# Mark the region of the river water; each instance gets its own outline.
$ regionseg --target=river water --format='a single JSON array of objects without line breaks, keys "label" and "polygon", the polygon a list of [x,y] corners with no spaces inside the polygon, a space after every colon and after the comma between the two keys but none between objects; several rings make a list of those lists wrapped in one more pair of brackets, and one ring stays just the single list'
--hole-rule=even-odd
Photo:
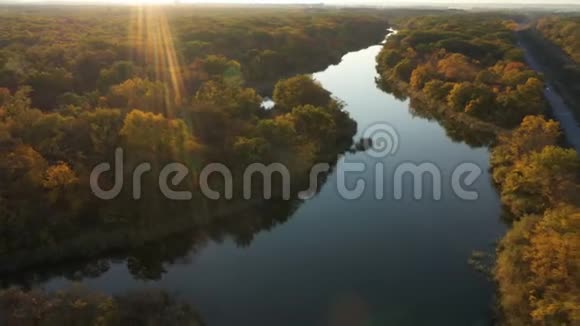
[{"label": "river water", "polygon": [[[375,58],[382,46],[376,45],[344,56],[341,63],[313,75],[323,86],[344,102],[345,108],[359,124],[359,138],[367,128],[379,122],[386,122],[395,129],[398,146],[389,156],[376,158],[364,152],[346,154],[315,197],[300,204],[282,224],[257,233],[247,246],[240,247],[231,239],[208,242],[171,263],[163,263],[164,272],[160,280],[146,281],[131,274],[125,259],[113,260],[107,271],[95,277],[80,279],[84,286],[110,293],[119,293],[138,288],[163,288],[194,305],[208,325],[227,326],[236,325],[486,325],[491,323],[494,285],[466,263],[473,250],[491,251],[505,229],[500,219],[500,202],[488,176],[488,148],[472,148],[464,143],[453,141],[437,122],[413,116],[408,101],[401,101],[377,88],[375,84]],[[418,163],[429,162],[440,168],[442,179],[441,200],[433,200],[430,177],[425,179],[424,199],[415,200],[412,195],[412,181],[406,177],[403,199],[394,200],[391,178],[397,166],[406,162]],[[460,199],[451,190],[451,171],[463,162],[476,163],[484,172],[469,189],[477,191],[479,199],[470,201]],[[365,163],[367,171],[347,174],[347,186],[352,187],[357,179],[366,181],[367,188],[359,199],[344,200],[337,189],[338,172],[346,163]],[[383,199],[375,199],[376,163],[384,164],[385,191]],[[72,281],[61,276],[54,276],[40,284],[49,290],[71,286]]]}]

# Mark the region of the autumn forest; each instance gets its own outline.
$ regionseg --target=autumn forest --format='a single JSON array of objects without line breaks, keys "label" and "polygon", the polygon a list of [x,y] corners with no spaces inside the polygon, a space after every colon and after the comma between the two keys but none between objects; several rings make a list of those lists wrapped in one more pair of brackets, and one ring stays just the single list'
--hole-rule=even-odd
[{"label": "autumn forest", "polygon": [[[363,8],[319,6],[192,6],[179,4],[120,6],[0,6],[0,325],[196,325],[257,324],[400,325],[433,324],[573,325],[580,320],[580,159],[572,138],[580,135],[556,110],[565,110],[567,119],[579,119],[580,24],[579,15],[452,10]],[[471,186],[481,194],[474,203],[447,196],[440,203],[420,199],[401,203],[364,197],[350,202],[334,190],[347,161],[371,163],[389,159],[368,156],[381,142],[361,135],[379,121],[391,124],[397,132],[395,161],[458,165],[469,160],[482,166],[481,178]],[[104,162],[117,162],[120,150],[123,156],[122,177],[128,184],[145,161],[150,167],[141,177],[143,192],[124,186],[115,197],[105,201],[94,194],[94,168]],[[288,196],[281,190],[287,181],[274,177],[271,198],[261,198],[266,184],[252,183],[252,198],[245,198],[244,170],[256,162],[284,166],[292,176]],[[177,162],[190,172],[174,189],[193,193],[189,200],[172,200],[157,185],[165,166]],[[208,178],[203,168],[216,163],[229,169],[233,183],[214,173]],[[450,284],[448,305],[421,292],[440,293],[437,284]],[[443,269],[429,282],[417,271],[431,268],[435,255]],[[107,172],[95,181],[105,190],[116,186],[118,176]],[[307,200],[302,191],[315,180],[319,185]],[[207,198],[204,186],[231,197]],[[185,276],[182,267],[192,274],[176,288],[173,284]],[[330,167],[322,173],[312,174],[321,162]],[[347,276],[347,258],[357,270]],[[271,282],[279,287],[255,285],[254,281]],[[451,312],[460,302],[466,305],[461,312]],[[313,289],[299,292],[296,283]],[[298,312],[288,317],[290,306]],[[348,178],[346,188],[356,184]]]}]

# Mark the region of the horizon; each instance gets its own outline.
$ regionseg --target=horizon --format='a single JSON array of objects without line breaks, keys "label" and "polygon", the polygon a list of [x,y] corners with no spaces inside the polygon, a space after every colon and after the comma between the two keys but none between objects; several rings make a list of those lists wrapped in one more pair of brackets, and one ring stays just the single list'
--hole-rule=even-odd
[{"label": "horizon", "polygon": [[555,0],[551,1],[543,0],[527,0],[523,2],[515,0],[507,0],[503,1],[495,0],[457,0],[453,1],[449,0],[400,0],[396,1],[376,0],[284,0],[280,1],[274,0],[107,0],[103,1],[89,0],[0,0],[0,5],[9,4],[34,5],[141,5],[145,4],[164,5],[173,5],[177,4],[186,5],[226,5],[230,4],[241,5],[305,5],[314,4],[348,6],[382,6],[386,7],[399,6],[436,6],[459,7],[467,6],[478,7],[490,5],[504,7],[536,7],[543,6],[554,7],[558,6],[575,7],[580,7],[580,4],[567,0]]},{"label": "horizon", "polygon": [[0,325],[89,325],[112,326],[139,325],[230,326],[495,325],[574,324],[580,302],[575,264],[580,243],[580,113],[580,0],[529,0],[525,4],[513,0],[0,0],[0,185]]}]

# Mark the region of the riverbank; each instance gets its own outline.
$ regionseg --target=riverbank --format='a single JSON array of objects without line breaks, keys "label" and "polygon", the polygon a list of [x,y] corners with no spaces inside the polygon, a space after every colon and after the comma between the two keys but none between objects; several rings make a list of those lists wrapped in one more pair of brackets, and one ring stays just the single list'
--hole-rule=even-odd
[{"label": "riverbank", "polygon": [[435,101],[420,90],[416,90],[411,88],[408,83],[402,81],[388,80],[388,86],[384,84],[384,80],[378,79],[377,81],[382,88],[387,92],[391,92],[396,89],[396,92],[411,99],[411,106],[414,113],[425,118],[433,118],[446,125],[453,125],[460,129],[469,130],[464,139],[468,144],[475,146],[490,146],[494,141],[496,136],[509,131],[509,129],[495,124],[491,122],[485,121],[465,113],[452,110],[444,103]]},{"label": "riverbank", "polygon": [[[414,21],[412,26],[399,34],[392,44],[387,43],[378,58],[378,69],[385,89],[413,99],[427,98],[425,112],[453,112],[447,115],[466,114],[480,120],[485,120],[508,129],[499,133],[492,149],[490,169],[513,226],[499,242],[494,277],[498,284],[501,319],[508,324],[521,325],[536,323],[573,323],[579,301],[574,269],[575,255],[580,249],[577,239],[580,235],[576,226],[580,217],[580,161],[575,150],[560,147],[560,124],[542,117],[549,101],[571,144],[578,146],[574,121],[563,102],[549,85],[545,88],[540,75],[528,67],[534,68],[534,60],[517,48],[513,22],[504,22],[496,17],[481,18],[466,15],[452,18],[430,18]],[[482,55],[481,43],[486,42],[486,35],[497,35],[506,34],[501,40],[504,48],[491,56]],[[444,115],[441,120],[444,125],[448,119]],[[524,58],[530,63],[527,67]]]},{"label": "riverbank", "polygon": [[580,81],[580,68],[579,63],[574,61],[561,47],[553,43],[538,31],[536,26],[530,25],[530,23],[521,23],[517,30],[516,35],[521,46],[533,57],[534,65],[541,71],[565,100],[575,114],[577,119],[580,119]]},{"label": "riverbank", "polygon": [[[23,276],[22,284],[32,284],[52,291],[67,288],[78,281],[91,289],[115,294],[144,287],[157,287],[179,295],[195,306],[208,325],[227,326],[232,324],[289,326],[330,324],[335,320],[342,320],[341,312],[354,301],[368,312],[361,316],[362,323],[397,324],[427,324],[458,325],[491,323],[490,307],[495,289],[492,282],[471,268],[466,262],[474,249],[489,250],[506,229],[498,218],[501,208],[488,173],[489,154],[486,148],[468,146],[450,137],[438,122],[411,114],[408,101],[402,101],[378,89],[375,82],[375,59],[382,46],[372,46],[366,49],[344,55],[342,62],[312,76],[335,97],[341,99],[346,111],[359,124],[357,138],[374,125],[387,122],[395,129],[401,145],[399,151],[386,157],[374,157],[364,152],[345,153],[320,190],[311,200],[280,204],[254,213],[235,215],[227,221],[220,221],[210,231],[211,239],[191,248],[193,237],[169,238],[127,254],[102,258],[92,265],[62,267],[52,273],[38,266],[33,277]],[[455,167],[466,160],[482,167],[483,175],[469,187],[480,195],[477,201],[464,201],[454,195],[447,182],[442,183],[442,200],[432,200],[430,182],[424,189],[424,199],[413,199],[413,178],[404,180],[405,197],[400,200],[393,199],[391,186],[386,182],[385,197],[378,201],[373,190],[377,177],[374,166],[384,166],[386,176],[392,175],[397,165],[407,162],[431,162],[439,167],[443,176],[449,176]],[[359,199],[351,200],[343,199],[337,189],[340,179],[348,185],[362,179],[367,186]],[[370,168],[360,173],[348,173],[344,181],[338,172],[347,168],[350,161],[364,163]],[[302,291],[306,283],[311,291]],[[230,233],[219,232],[224,229],[235,231]],[[422,291],[409,289],[410,284]]]},{"label": "riverbank", "polygon": [[112,296],[102,294],[98,292],[92,292],[80,287],[76,287],[55,293],[48,293],[42,290],[25,291],[17,289],[0,290],[0,325],[35,325],[39,326],[58,325],[89,325],[112,326],[138,325],[204,326],[204,324],[199,315],[191,305],[181,302],[172,295],[162,291],[144,290]]},{"label": "riverbank", "polygon": [[[446,118],[465,122],[466,128],[492,131],[498,133],[513,128],[519,124],[524,116],[544,113],[546,108],[541,77],[526,65],[522,54],[516,46],[514,40],[511,36],[513,32],[504,21],[494,16],[474,17],[468,14],[447,18],[439,17],[430,20],[426,18],[414,21],[411,27],[405,27],[385,45],[377,60],[380,77],[378,81],[385,90],[425,103],[431,111]],[[508,34],[494,40],[488,40],[488,34]],[[472,19],[481,19],[481,24],[472,25]],[[457,26],[464,28],[461,34],[456,32]],[[450,20],[454,25],[445,25]]]},{"label": "riverbank", "polygon": [[[195,221],[208,221],[225,218],[255,209],[260,205],[259,201],[243,201],[233,205],[229,204],[214,211],[212,215],[204,214],[197,216],[183,216],[158,223],[153,227],[149,228],[130,226],[84,231],[73,238],[67,239],[57,244],[49,245],[34,249],[23,250],[0,256],[0,275],[12,276],[18,273],[28,274],[41,265],[49,269],[53,266],[66,265],[67,262],[76,262],[89,261],[104,257],[130,252],[153,243],[158,243],[164,239],[180,234],[187,233],[198,236],[201,241],[207,241],[207,237],[201,235],[208,232],[211,227],[208,223],[202,224]],[[207,205],[199,205],[203,208]]]}]

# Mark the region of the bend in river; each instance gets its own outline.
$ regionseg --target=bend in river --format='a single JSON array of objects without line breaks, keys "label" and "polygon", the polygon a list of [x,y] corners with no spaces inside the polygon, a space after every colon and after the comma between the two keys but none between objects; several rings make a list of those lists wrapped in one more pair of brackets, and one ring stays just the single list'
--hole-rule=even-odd
[{"label": "bend in river", "polygon": [[[328,325],[337,320],[352,321],[352,325],[485,325],[490,323],[494,289],[493,284],[466,264],[472,250],[492,251],[494,243],[505,232],[500,217],[500,202],[487,173],[489,154],[487,148],[472,148],[464,143],[453,141],[437,122],[413,116],[408,103],[382,91],[375,84],[375,58],[382,46],[377,45],[345,55],[340,63],[313,75],[323,86],[344,102],[346,109],[358,123],[358,139],[377,123],[385,122],[392,126],[398,146],[383,157],[375,157],[366,152],[347,153],[316,197],[302,203],[283,224],[257,234],[247,246],[241,248],[230,238],[220,242],[210,241],[181,258],[162,264],[162,279],[151,281],[130,273],[131,261],[106,260],[104,273],[80,280],[87,287],[114,293],[142,287],[159,287],[177,294],[194,305],[208,325]],[[394,197],[393,175],[396,167],[406,163],[433,163],[441,172],[441,200],[434,199],[432,193],[433,180],[424,180],[423,199],[414,200],[412,178],[404,178],[404,197],[398,201]],[[451,191],[451,172],[463,162],[475,163],[484,172],[470,188],[478,192],[478,199],[473,201],[462,200]],[[366,171],[347,174],[346,187],[353,188],[357,180],[363,180],[367,187],[360,198],[351,201],[341,198],[338,189],[338,174],[345,164],[364,163]],[[377,201],[375,187],[377,178],[375,168],[379,163],[384,165],[385,197]],[[41,283],[49,290],[70,286],[71,281],[59,275]]]}]

